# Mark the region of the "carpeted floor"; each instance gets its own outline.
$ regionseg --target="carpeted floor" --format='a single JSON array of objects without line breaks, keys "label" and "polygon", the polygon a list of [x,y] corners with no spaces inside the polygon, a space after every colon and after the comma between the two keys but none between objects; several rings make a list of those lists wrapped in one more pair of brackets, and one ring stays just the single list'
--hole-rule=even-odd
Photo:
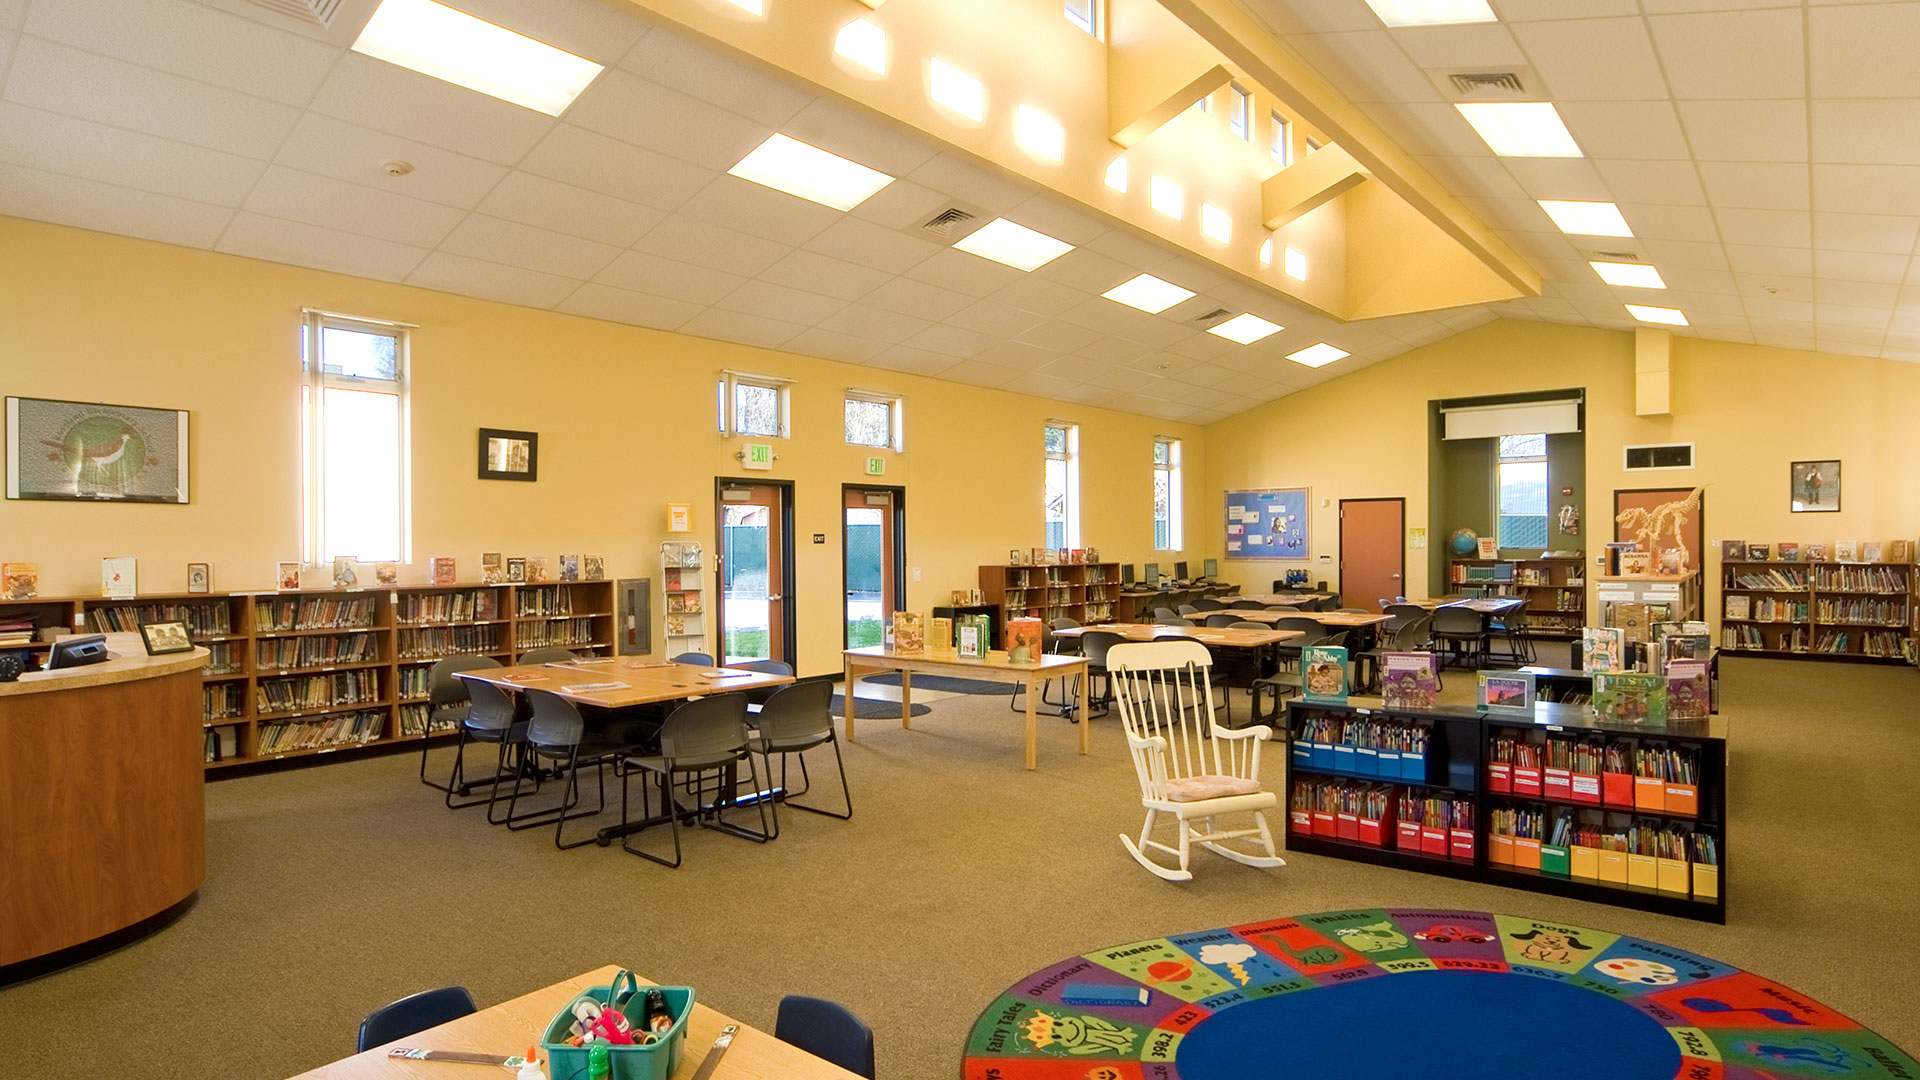
[{"label": "carpeted floor", "polygon": [[[858,811],[850,823],[789,813],[780,840],[763,846],[708,832],[692,836],[683,870],[667,871],[614,850],[554,851],[549,833],[489,829],[475,810],[448,812],[415,778],[412,755],[361,760],[216,783],[209,788],[209,875],[200,904],[173,928],[107,958],[0,992],[0,1036],[13,1074],[276,1079],[345,1055],[366,1010],[419,988],[459,982],[487,1005],[606,962],[624,963],[654,980],[691,983],[708,1004],[769,1029],[781,995],[800,992],[844,1001],[877,1030],[881,1076],[893,1080],[950,1080],[975,1014],[1018,976],[1090,948],[1280,914],[1374,905],[1425,905],[1529,914],[1666,941],[1781,981],[1920,1051],[1920,879],[1911,817],[1899,808],[1920,755],[1920,674],[1911,669],[1732,659],[1723,662],[1724,711],[1735,726],[1728,874],[1732,924],[1722,927],[1323,858],[1293,856],[1285,869],[1260,871],[1199,854],[1193,883],[1168,885],[1135,866],[1116,839],[1141,819],[1116,720],[1095,720],[1093,756],[1075,755],[1076,727],[1043,719],[1040,771],[1019,768],[1020,717],[995,697],[947,698],[905,733],[891,720],[864,721],[846,755]],[[1472,678],[1448,673],[1447,699],[1471,695]]]}]

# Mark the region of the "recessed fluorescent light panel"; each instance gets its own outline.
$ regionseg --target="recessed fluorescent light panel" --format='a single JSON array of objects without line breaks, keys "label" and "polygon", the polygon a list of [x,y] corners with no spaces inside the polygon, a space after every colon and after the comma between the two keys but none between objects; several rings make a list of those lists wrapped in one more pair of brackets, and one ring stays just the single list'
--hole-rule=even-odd
[{"label": "recessed fluorescent light panel", "polygon": [[1157,314],[1194,296],[1193,292],[1149,274],[1143,273],[1102,294],[1106,298],[1150,314]]},{"label": "recessed fluorescent light panel", "polygon": [[1158,175],[1153,175],[1151,182],[1151,205],[1154,210],[1176,220],[1182,220],[1184,212],[1184,192],[1177,184]]},{"label": "recessed fluorescent light panel", "polygon": [[728,171],[731,175],[843,211],[850,210],[893,181],[894,177],[776,132]]},{"label": "recessed fluorescent light panel", "polygon": [[559,116],[603,69],[601,65],[431,0],[383,0],[353,45],[354,51],[555,117]]},{"label": "recessed fluorescent light panel", "polygon": [[1663,289],[1667,287],[1656,268],[1646,264],[1600,261],[1590,261],[1590,265],[1606,283],[1617,286],[1654,289]]},{"label": "recessed fluorescent light panel", "polygon": [[884,76],[888,68],[888,43],[886,33],[864,18],[853,20],[841,29],[836,37],[834,50],[836,54],[877,75]]},{"label": "recessed fluorescent light panel", "polygon": [[1124,156],[1113,160],[1106,169],[1104,176],[1104,182],[1107,187],[1123,194],[1128,191],[1128,166]]},{"label": "recessed fluorescent light panel", "polygon": [[1492,22],[1497,18],[1485,0],[1366,0],[1367,4],[1388,27],[1420,26]]},{"label": "recessed fluorescent light panel", "polygon": [[1630,237],[1634,236],[1615,204],[1609,202],[1537,200],[1541,207],[1564,233],[1575,235]]},{"label": "recessed fluorescent light panel", "polygon": [[1034,156],[1053,163],[1059,163],[1063,158],[1065,137],[1062,125],[1050,115],[1032,106],[1022,104],[1016,107],[1014,127],[1016,142]]},{"label": "recessed fluorescent light panel", "polygon": [[1031,271],[1072,250],[1074,246],[1003,218],[997,218],[955,243],[952,247],[1025,271]]},{"label": "recessed fluorescent light panel", "polygon": [[1287,355],[1288,360],[1314,369],[1347,357],[1350,353],[1326,343],[1321,342]]},{"label": "recessed fluorescent light panel", "polygon": [[930,63],[929,94],[934,102],[975,123],[983,122],[985,94],[983,86],[979,80],[935,57]]},{"label": "recessed fluorescent light panel", "polygon": [[1504,157],[1577,158],[1584,156],[1551,102],[1535,102],[1482,103],[1458,103],[1454,105],[1496,155]]},{"label": "recessed fluorescent light panel", "polygon": [[1304,253],[1289,247],[1284,249],[1284,271],[1288,277],[1301,281],[1306,281],[1308,277],[1308,258]]},{"label": "recessed fluorescent light panel", "polygon": [[1674,308],[1627,304],[1625,309],[1636,319],[1643,322],[1667,325],[1688,326],[1689,322],[1682,311]]},{"label": "recessed fluorescent light panel", "polygon": [[1280,331],[1285,328],[1250,313],[1243,313],[1208,329],[1209,333],[1243,345],[1251,344]]},{"label": "recessed fluorescent light panel", "polygon": [[1211,239],[1223,245],[1231,241],[1232,227],[1230,215],[1223,210],[1211,204],[1203,203],[1201,210],[1201,227],[1204,234]]}]

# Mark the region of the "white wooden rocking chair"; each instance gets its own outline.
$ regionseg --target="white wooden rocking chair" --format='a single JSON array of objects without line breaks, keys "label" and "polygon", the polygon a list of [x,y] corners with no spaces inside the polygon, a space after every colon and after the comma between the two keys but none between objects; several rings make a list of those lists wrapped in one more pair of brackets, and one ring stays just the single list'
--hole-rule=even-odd
[{"label": "white wooden rocking chair", "polygon": [[[1274,734],[1268,726],[1227,729],[1214,722],[1210,655],[1204,646],[1188,639],[1117,645],[1109,651],[1107,666],[1139,782],[1146,819],[1137,842],[1123,834],[1120,840],[1137,861],[1162,879],[1188,881],[1190,846],[1194,842],[1228,859],[1258,867],[1283,866],[1262,810],[1277,807],[1278,796],[1260,787],[1259,746]],[[1251,828],[1218,829],[1215,818],[1250,813]],[[1177,831],[1177,845],[1153,838],[1164,816]],[[1177,856],[1177,868],[1169,868],[1156,861],[1149,850]],[[1253,840],[1252,850],[1226,846],[1240,840]]]}]

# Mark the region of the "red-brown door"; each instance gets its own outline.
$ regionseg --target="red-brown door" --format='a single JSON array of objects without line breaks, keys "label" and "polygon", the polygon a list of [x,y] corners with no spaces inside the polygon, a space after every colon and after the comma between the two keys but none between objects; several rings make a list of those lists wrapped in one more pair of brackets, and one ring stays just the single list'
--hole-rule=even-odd
[{"label": "red-brown door", "polygon": [[1340,500],[1340,590],[1343,606],[1366,608],[1377,613],[1382,599],[1390,600],[1405,593],[1404,498]]}]

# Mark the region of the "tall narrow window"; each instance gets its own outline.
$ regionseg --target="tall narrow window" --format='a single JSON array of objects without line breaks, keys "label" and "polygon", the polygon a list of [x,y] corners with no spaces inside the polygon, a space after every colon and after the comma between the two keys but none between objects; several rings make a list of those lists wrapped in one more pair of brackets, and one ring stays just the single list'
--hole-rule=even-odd
[{"label": "tall narrow window", "polygon": [[1544,433],[1498,437],[1498,511],[1497,534],[1500,549],[1546,549],[1548,533],[1548,465]]},{"label": "tall narrow window", "polygon": [[1273,161],[1283,167],[1289,166],[1292,160],[1290,123],[1277,111],[1270,114],[1270,155]]},{"label": "tall narrow window", "polygon": [[1097,37],[1099,33],[1098,18],[1098,0],[1065,0],[1065,16],[1070,23],[1087,33]]},{"label": "tall narrow window", "polygon": [[1230,84],[1228,100],[1228,125],[1233,134],[1244,139],[1251,137],[1251,121],[1252,99],[1249,92],[1237,84]]},{"label": "tall narrow window", "polygon": [[341,555],[365,561],[406,561],[409,556],[408,396],[407,391],[408,335],[405,324],[342,317],[311,310],[305,312],[302,355],[304,377],[299,396],[302,445],[303,555],[310,565],[324,564]]},{"label": "tall narrow window", "polygon": [[1045,547],[1080,547],[1079,504],[1077,457],[1078,426],[1067,422],[1049,421],[1044,430],[1045,471],[1043,512],[1045,527]]},{"label": "tall narrow window", "polygon": [[1181,444],[1179,440],[1156,436],[1153,445],[1153,511],[1154,551],[1177,551],[1182,549]]}]

